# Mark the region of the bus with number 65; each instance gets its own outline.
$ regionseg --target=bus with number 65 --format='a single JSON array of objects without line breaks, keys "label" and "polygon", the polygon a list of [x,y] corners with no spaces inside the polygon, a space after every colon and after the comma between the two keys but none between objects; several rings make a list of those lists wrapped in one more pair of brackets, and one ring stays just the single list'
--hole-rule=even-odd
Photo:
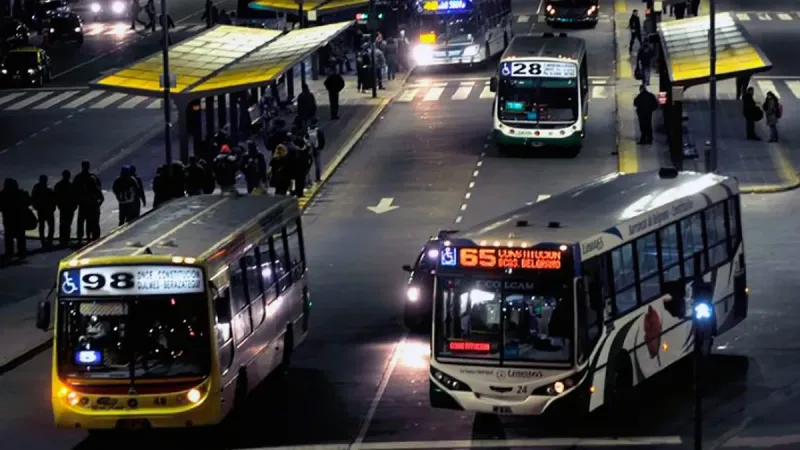
[{"label": "bus with number 65", "polygon": [[[440,243],[435,271],[432,346],[429,377],[431,406],[499,415],[538,415],[553,411],[565,413],[588,412],[631,395],[635,387],[694,351],[692,286],[699,281],[713,288],[712,298],[701,299],[712,305],[711,336],[720,336],[747,318],[748,300],[738,184],[734,178],[664,169],[657,173],[613,174],[487,221],[467,231],[450,235]],[[702,341],[705,353],[712,348],[713,337]]]},{"label": "bus with number 65", "polygon": [[[61,261],[58,270],[53,324],[52,379],[52,407],[57,427],[88,429],[173,428],[217,424],[272,371],[289,365],[294,349],[304,340],[309,328],[310,302],[300,210],[296,199],[279,196],[226,194],[187,197],[169,202]],[[51,304],[45,301],[39,304],[36,327],[50,330]]]}]

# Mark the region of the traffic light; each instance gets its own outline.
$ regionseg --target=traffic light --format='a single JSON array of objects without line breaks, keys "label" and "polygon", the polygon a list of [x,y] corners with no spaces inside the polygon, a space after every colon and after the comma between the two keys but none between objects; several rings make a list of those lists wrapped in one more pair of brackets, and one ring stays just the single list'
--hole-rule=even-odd
[{"label": "traffic light", "polygon": [[692,285],[693,309],[693,317],[697,322],[705,324],[712,322],[714,313],[713,306],[713,289],[710,283],[702,281],[697,281]]}]

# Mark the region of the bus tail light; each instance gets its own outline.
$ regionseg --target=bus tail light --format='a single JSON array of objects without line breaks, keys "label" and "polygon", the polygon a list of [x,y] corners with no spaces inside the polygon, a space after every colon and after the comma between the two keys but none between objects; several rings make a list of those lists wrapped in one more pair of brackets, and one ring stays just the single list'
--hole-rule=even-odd
[{"label": "bus tail light", "polygon": [[471,392],[471,388],[469,386],[462,382],[431,367],[430,371],[432,377],[448,389],[455,391]]}]

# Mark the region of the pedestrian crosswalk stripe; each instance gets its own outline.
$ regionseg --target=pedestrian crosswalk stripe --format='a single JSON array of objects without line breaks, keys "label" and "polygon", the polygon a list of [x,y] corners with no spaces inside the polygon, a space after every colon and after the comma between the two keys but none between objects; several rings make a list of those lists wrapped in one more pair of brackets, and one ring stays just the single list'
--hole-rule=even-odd
[{"label": "pedestrian crosswalk stripe", "polygon": [[757,16],[759,20],[769,21],[773,19],[767,14],[765,13],[757,13]]},{"label": "pedestrian crosswalk stripe", "polygon": [[49,91],[40,92],[32,96],[18,102],[6,108],[6,109],[11,110],[19,110],[24,108],[49,96],[53,93]]},{"label": "pedestrian crosswalk stripe", "polygon": [[608,97],[605,86],[593,86],[592,88],[592,92],[591,97],[594,98],[608,98]]},{"label": "pedestrian crosswalk stripe", "polygon": [[48,109],[57,104],[73,96],[80,91],[66,91],[50,99],[45,102],[35,106],[34,109],[41,110]]},{"label": "pedestrian crosswalk stripe", "polygon": [[481,93],[479,98],[482,99],[494,98],[494,93],[492,92],[491,91],[489,86],[485,86]]},{"label": "pedestrian crosswalk stripe", "polygon": [[150,103],[147,107],[147,109],[160,109],[162,106],[162,101],[161,99],[157,99]]},{"label": "pedestrian crosswalk stripe", "polygon": [[774,93],[776,97],[780,98],[780,94],[777,89],[775,85],[772,81],[762,80],[757,80],[756,83],[759,89],[765,94],[770,91]]},{"label": "pedestrian crosswalk stripe", "polygon": [[90,106],[91,109],[102,109],[125,97],[126,94],[119,93],[115,93],[111,95]]},{"label": "pedestrian crosswalk stripe", "polygon": [[793,20],[793,18],[790,14],[784,13],[780,13],[779,12],[778,17],[780,20]]},{"label": "pedestrian crosswalk stripe", "polygon": [[434,101],[438,100],[441,95],[444,91],[444,87],[432,87],[426,94],[423,99],[423,101]]},{"label": "pedestrian crosswalk stripe", "polygon": [[800,81],[786,81],[786,84],[789,89],[796,98],[800,98]]},{"label": "pedestrian crosswalk stripe", "polygon": [[743,21],[749,21],[750,19],[749,15],[745,13],[737,13],[736,16],[738,20]]},{"label": "pedestrian crosswalk stripe", "polygon": [[138,105],[140,103],[148,99],[146,98],[148,97],[140,96],[135,96],[123,103],[118,107],[121,109],[131,109]]},{"label": "pedestrian crosswalk stripe", "polygon": [[407,89],[398,97],[396,101],[399,102],[411,102],[414,98],[418,92],[419,88],[410,88],[408,89]]},{"label": "pedestrian crosswalk stripe", "polygon": [[25,92],[14,92],[16,93],[11,93],[4,96],[0,97],[0,105],[10,102],[15,99],[25,94]]},{"label": "pedestrian crosswalk stripe", "polygon": [[521,23],[526,23],[529,21],[530,17],[531,16],[525,15],[520,15],[518,18],[518,22]]},{"label": "pedestrian crosswalk stripe", "polygon": [[103,91],[96,90],[94,91],[90,91],[86,93],[86,94],[63,106],[62,109],[76,109],[88,102],[101,95],[105,92]]},{"label": "pedestrian crosswalk stripe", "polygon": [[462,86],[458,88],[451,98],[453,100],[463,100],[468,98],[471,92],[473,87],[472,85],[468,85],[466,86],[462,85]]}]

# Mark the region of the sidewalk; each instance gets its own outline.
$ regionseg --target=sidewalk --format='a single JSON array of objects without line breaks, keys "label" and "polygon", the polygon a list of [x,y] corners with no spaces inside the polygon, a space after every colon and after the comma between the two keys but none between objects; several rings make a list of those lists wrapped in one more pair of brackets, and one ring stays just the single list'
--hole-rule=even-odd
[{"label": "sidewalk", "polygon": [[[51,252],[31,255],[23,264],[4,267],[0,272],[0,291],[8,293],[0,301],[0,337],[6,344],[0,351],[0,375],[36,354],[48,345],[53,335],[34,329],[36,302],[44,300],[53,282],[58,261],[69,254],[65,249]],[[319,108],[318,112],[327,141],[321,156],[323,167],[322,182],[311,186],[300,201],[301,207],[307,208],[324,184],[369,128],[379,117],[392,98],[400,92],[408,74],[398,74],[398,79],[384,83],[387,89],[378,92],[378,98],[372,99],[370,94],[359,94],[355,88],[355,76],[345,76],[346,86],[341,95],[340,120],[334,121],[328,120],[329,115],[327,95],[317,92],[323,81],[314,82],[313,87]],[[147,188],[148,206],[152,200],[152,178],[156,168],[164,161],[163,150],[163,133],[150,134],[138,147],[122,158],[111,159],[99,165],[98,173],[105,187],[109,187],[123,165],[134,163]],[[113,229],[117,223],[116,201],[111,193],[106,193],[106,201],[102,208],[101,227],[105,234]],[[36,241],[30,241],[29,247],[39,246]]]},{"label": "sidewalk", "polygon": [[[741,192],[762,193],[783,191],[800,186],[800,178],[795,167],[800,167],[800,153],[791,147],[797,131],[787,127],[789,120],[782,120],[783,128],[782,143],[771,143],[745,140],[744,121],[741,112],[741,101],[735,99],[735,83],[732,79],[717,83],[717,119],[718,173],[739,179]],[[649,146],[637,145],[638,125],[633,104],[640,82],[633,78],[633,55],[628,52],[630,34],[626,24],[633,8],[643,9],[639,5],[629,6],[626,1],[618,0],[615,4],[615,41],[617,57],[617,85],[616,94],[618,158],[620,172],[634,172],[654,170],[671,165],[666,137],[663,126],[663,114],[659,111],[653,115],[654,144]],[[709,139],[710,122],[708,85],[689,88],[684,94],[684,114],[688,115],[690,135],[700,158],[684,161],[684,170],[705,171],[704,145]],[[659,80],[657,76],[652,76],[649,89],[654,94],[658,93]],[[757,133],[763,137],[769,136],[763,120],[757,124]],[[763,103],[764,95],[755,84],[751,83],[756,89],[756,103]],[[787,119],[791,113],[790,108],[785,108]],[[664,15],[665,21],[674,19]]]}]

